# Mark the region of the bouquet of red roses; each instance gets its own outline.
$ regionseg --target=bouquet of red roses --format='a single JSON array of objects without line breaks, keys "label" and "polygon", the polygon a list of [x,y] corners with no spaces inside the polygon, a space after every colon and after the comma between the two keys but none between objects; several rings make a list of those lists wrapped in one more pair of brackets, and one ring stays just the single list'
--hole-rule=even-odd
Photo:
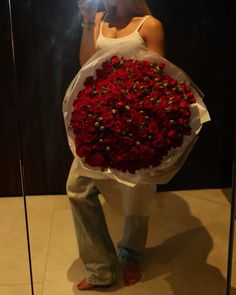
[{"label": "bouquet of red roses", "polygon": [[98,179],[104,179],[109,178],[132,186],[140,182],[151,183],[166,183],[176,174],[183,164],[196,140],[203,123],[211,120],[202,99],[203,95],[184,71],[156,53],[148,49],[144,46],[130,43],[128,48],[121,44],[112,49],[102,49],[95,53],[80,70],[71,83],[66,93],[63,103],[63,111],[69,144],[73,153],[78,159],[80,175]]},{"label": "bouquet of red roses", "polygon": [[181,147],[184,135],[192,134],[189,122],[191,113],[189,105],[197,102],[189,86],[183,82],[179,83],[163,71],[166,64],[146,61],[121,58],[117,56],[113,56],[108,60],[102,63],[101,68],[96,69],[96,77],[87,77],[84,83],[84,89],[80,90],[73,104],[73,109],[70,123],[75,135],[76,152],[79,157],[84,158],[85,162],[93,167],[113,168],[119,170],[132,173],[143,168],[157,167],[172,148]]}]

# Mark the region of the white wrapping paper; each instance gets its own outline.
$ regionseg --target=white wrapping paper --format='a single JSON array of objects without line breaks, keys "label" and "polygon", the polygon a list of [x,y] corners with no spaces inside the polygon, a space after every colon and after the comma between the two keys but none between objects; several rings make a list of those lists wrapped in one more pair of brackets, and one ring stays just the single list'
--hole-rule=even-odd
[{"label": "white wrapping paper", "polygon": [[75,153],[74,134],[70,127],[70,121],[73,108],[73,103],[76,98],[79,91],[84,88],[83,83],[88,76],[95,76],[96,69],[100,68],[102,63],[115,55],[138,60],[146,60],[159,63],[165,63],[164,71],[179,82],[184,80],[187,85],[189,85],[196,99],[196,103],[190,105],[191,112],[190,125],[192,129],[191,135],[184,136],[184,141],[182,146],[171,150],[158,167],[138,170],[134,175],[128,172],[122,172],[115,169],[107,169],[103,171],[99,168],[95,168],[88,165],[80,158],[78,158],[78,167],[80,175],[89,177],[95,179],[112,179],[120,183],[133,187],[138,183],[153,184],[164,184],[170,181],[173,176],[179,171],[190,152],[197,139],[203,123],[210,121],[210,117],[206,107],[202,99],[204,95],[183,70],[155,52],[140,44],[130,42],[128,47],[121,43],[114,48],[108,49],[102,49],[96,52],[83,66],[77,74],[67,89],[63,103],[63,113],[68,140],[70,148],[75,157],[79,157]]}]

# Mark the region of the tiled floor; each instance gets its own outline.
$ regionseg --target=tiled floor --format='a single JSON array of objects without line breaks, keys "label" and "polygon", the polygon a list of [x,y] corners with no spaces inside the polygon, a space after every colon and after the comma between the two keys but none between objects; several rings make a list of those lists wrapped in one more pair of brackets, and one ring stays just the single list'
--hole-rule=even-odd
[{"label": "tiled floor", "polygon": [[[124,287],[121,281],[114,287],[101,291],[110,294],[116,293],[122,295],[151,295],[155,294],[166,295],[226,295],[226,275],[230,210],[229,201],[230,189],[222,190],[207,189],[209,190],[196,190],[158,193],[153,203],[150,219],[149,232],[146,251],[142,265],[143,271],[143,280],[133,287]],[[35,295],[74,295],[82,293],[73,288],[73,284],[83,277],[83,267],[79,258],[70,206],[66,196],[36,196],[27,198],[27,202],[33,270],[34,286]],[[0,295],[30,295],[30,279],[28,269],[28,259],[23,204],[22,198],[0,198],[0,289]],[[101,197],[110,232],[114,242],[118,242],[122,232],[123,218],[111,209],[107,202]],[[236,295],[236,248],[234,254],[234,271],[231,295]],[[84,293],[89,295],[98,293],[98,291],[88,291]]]}]

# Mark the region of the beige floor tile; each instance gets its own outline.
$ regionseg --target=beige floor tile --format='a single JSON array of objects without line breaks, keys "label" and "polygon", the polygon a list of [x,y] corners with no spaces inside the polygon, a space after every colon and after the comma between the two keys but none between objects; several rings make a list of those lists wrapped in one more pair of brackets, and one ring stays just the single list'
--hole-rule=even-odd
[{"label": "beige floor tile", "polygon": [[198,218],[202,225],[207,231],[209,234],[209,249],[207,255],[207,262],[212,265],[216,266],[223,274],[226,278],[227,265],[228,247],[229,234],[230,218],[230,208],[229,203],[227,206],[223,206],[214,202],[206,202],[195,199],[190,200],[186,197],[182,197],[188,204],[190,208],[192,215]]},{"label": "beige floor tile", "polygon": [[[185,191],[158,193],[151,209],[147,247],[142,265],[143,271],[143,279],[141,283],[131,287],[124,287],[121,281],[113,287],[103,291],[109,294],[129,295],[151,295],[155,294],[168,295],[225,295],[226,283],[227,244],[229,224],[229,205],[223,193],[219,190],[199,190],[193,192]],[[33,277],[43,284],[35,284],[35,295],[58,295],[62,294],[75,295],[82,293],[75,289],[74,283],[83,277],[83,266],[79,257],[70,206],[66,196],[30,197],[28,203],[31,226],[31,248],[35,273]],[[114,212],[104,199],[100,197],[103,204],[104,210],[111,235],[114,243],[118,242],[122,235],[123,217]],[[21,295],[21,291],[13,293],[8,292],[18,286],[0,286],[0,294],[6,295],[13,294]],[[87,295],[98,294],[98,291],[87,291]],[[233,278],[232,285],[236,288],[236,282]],[[236,295],[236,289],[233,289],[231,295]],[[25,290],[24,295],[28,295]]]},{"label": "beige floor tile", "polygon": [[65,196],[60,196],[55,199],[55,205],[53,217],[52,229],[50,238],[48,255],[47,260],[47,265],[45,275],[45,283],[52,283],[60,281],[66,284],[68,279],[67,278],[67,270],[69,271],[72,261],[76,260],[79,257],[73,222],[71,211],[68,200]]},{"label": "beige floor tile", "polygon": [[236,222],[235,220],[234,227],[234,237],[233,252],[233,259],[232,264],[233,262],[232,269],[232,286],[236,288]]},{"label": "beige floor tile", "polygon": [[214,203],[217,203],[228,206],[229,205],[229,201],[231,198],[231,188],[227,188],[223,189],[203,189],[189,190],[185,190],[173,192],[180,196],[193,197],[195,197],[199,199],[207,200]]},{"label": "beige floor tile", "polygon": [[[164,240],[173,236],[197,230],[199,229],[202,233],[202,237],[198,236],[203,240],[199,242],[198,248],[193,245],[193,255],[199,254],[202,259],[202,255],[207,258],[207,262],[218,267],[226,276],[226,268],[228,248],[229,221],[230,219],[230,206],[223,206],[219,203],[211,202],[207,200],[196,198],[192,198],[187,196],[174,193],[167,193],[164,199],[164,205],[163,209],[151,214],[156,218],[153,225],[150,225],[150,236],[154,237],[156,235],[151,231],[156,227],[158,227],[155,231],[158,237],[158,228],[162,230],[159,236],[164,238]],[[204,245],[204,252],[198,253],[199,246]]]},{"label": "beige floor tile", "polygon": [[[0,284],[0,294],[3,295],[31,295],[31,288],[29,284],[25,285],[15,285],[1,286]],[[40,294],[36,294],[34,295],[38,295]]]},{"label": "beige floor tile", "polygon": [[34,283],[34,295],[42,295],[43,293],[42,294],[43,289],[42,291],[43,285],[44,284],[38,283]]},{"label": "beige floor tile", "polygon": [[[224,294],[226,282],[225,278],[226,266],[227,240],[229,220],[229,207],[219,202],[210,202],[206,199],[179,195],[173,192],[164,194],[152,205],[149,234],[145,259],[143,263],[144,273],[143,282],[132,288],[115,288],[105,293],[119,292],[119,294],[152,294],[153,290],[164,294],[191,294],[190,290],[196,289],[195,294],[214,294],[219,295]],[[53,238],[51,239],[46,280],[44,288],[45,295],[62,293],[62,289],[67,293],[72,287],[73,283],[83,276],[83,268],[76,255],[77,251],[75,237],[71,241],[72,218],[69,209],[67,200],[58,200],[55,205]],[[123,218],[112,211],[102,197],[103,207],[114,243],[118,242],[122,232]],[[74,249],[74,256],[67,252],[66,246],[73,245],[70,249]],[[71,239],[67,244],[58,234],[57,230],[66,239]],[[65,254],[59,262],[56,258]],[[94,290],[86,294],[94,294]],[[71,265],[67,264],[70,259]]]},{"label": "beige floor tile", "polygon": [[27,196],[27,202],[28,214],[30,237],[31,249],[32,263],[33,275],[34,283],[42,283],[44,280],[47,256],[48,252],[48,247],[51,233],[52,229],[52,224],[55,201],[55,196]]},{"label": "beige floor tile", "polygon": [[[103,293],[110,295],[114,294],[125,295],[151,295],[155,294],[168,295],[172,295],[174,294],[171,289],[168,282],[165,281],[164,276],[162,276],[155,281],[143,282],[137,284],[137,285],[129,287],[125,287],[120,283],[116,284],[116,285],[106,289],[98,289],[89,291],[85,291],[87,295],[93,295]],[[68,294],[73,295],[77,295],[81,294],[81,291],[77,290],[74,285],[66,286],[59,282],[57,284],[49,283],[45,284],[44,295],[49,295],[54,294],[61,295]],[[158,293],[156,292],[158,289]]]},{"label": "beige floor tile", "polygon": [[1,197],[0,200],[0,256],[0,285],[21,284],[26,284],[30,282],[27,243],[25,226],[24,205],[22,197],[17,197],[5,198]]},{"label": "beige floor tile", "polygon": [[[173,290],[178,287],[182,292],[174,292],[174,294],[185,294],[185,289],[189,290],[191,283],[188,288],[184,282],[184,278],[188,276],[193,285],[200,282],[208,281],[212,283],[212,286],[208,286],[209,293],[204,293],[204,287],[199,294],[224,294],[221,287],[226,285],[226,270],[228,247],[229,211],[230,208],[219,203],[214,203],[207,200],[187,197],[178,195],[174,192],[157,196],[156,203],[152,208],[149,226],[149,232],[147,246],[145,268],[145,276],[152,280],[163,274],[170,272],[170,284],[173,285]],[[181,288],[174,282],[178,278],[183,281],[180,285],[185,287]],[[114,221],[110,224],[114,225]]]}]

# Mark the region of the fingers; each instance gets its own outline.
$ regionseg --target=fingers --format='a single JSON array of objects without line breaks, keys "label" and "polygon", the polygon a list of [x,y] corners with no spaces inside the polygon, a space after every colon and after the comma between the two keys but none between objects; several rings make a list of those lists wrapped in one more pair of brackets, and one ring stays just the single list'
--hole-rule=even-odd
[{"label": "fingers", "polygon": [[81,13],[85,16],[93,19],[93,17],[94,19],[98,8],[98,0],[77,0],[77,5]]}]

